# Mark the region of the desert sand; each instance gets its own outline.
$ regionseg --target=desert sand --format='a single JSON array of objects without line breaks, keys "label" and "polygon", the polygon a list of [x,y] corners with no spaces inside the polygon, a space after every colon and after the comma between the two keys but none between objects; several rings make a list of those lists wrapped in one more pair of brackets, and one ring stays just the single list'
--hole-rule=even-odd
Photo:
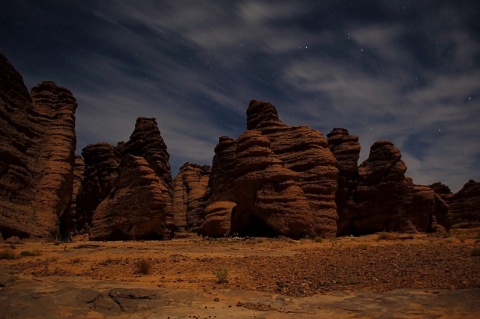
[{"label": "desert sand", "polygon": [[0,251],[15,259],[0,259],[0,318],[480,318],[480,245],[480,229],[455,230],[444,234],[420,234],[414,235],[383,233],[358,237],[344,237],[333,239],[243,238],[226,238],[211,240],[188,234],[166,241],[94,242],[90,241],[58,242],[36,242],[21,240],[10,240],[0,245]]}]

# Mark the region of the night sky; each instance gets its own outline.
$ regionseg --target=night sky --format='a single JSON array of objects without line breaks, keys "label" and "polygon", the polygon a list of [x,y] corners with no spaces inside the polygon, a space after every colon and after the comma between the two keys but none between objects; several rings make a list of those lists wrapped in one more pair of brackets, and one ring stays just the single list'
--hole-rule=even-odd
[{"label": "night sky", "polygon": [[155,117],[170,153],[173,176],[185,161],[210,165],[219,136],[225,135],[236,138],[246,129],[246,109],[251,98],[269,101],[275,105],[283,122],[290,125],[307,125],[327,134],[335,127],[343,127],[359,137],[362,148],[359,164],[368,156],[369,148],[376,140],[388,139],[401,150],[410,175],[416,184],[429,184],[441,180],[456,192],[470,179],[480,180],[480,1],[316,1],[199,1],[179,1],[2,0],[0,14],[0,49],[22,75],[29,89],[47,79],[71,90],[79,103],[76,115],[77,153],[88,144],[106,141],[115,144],[130,137],[138,116]]}]

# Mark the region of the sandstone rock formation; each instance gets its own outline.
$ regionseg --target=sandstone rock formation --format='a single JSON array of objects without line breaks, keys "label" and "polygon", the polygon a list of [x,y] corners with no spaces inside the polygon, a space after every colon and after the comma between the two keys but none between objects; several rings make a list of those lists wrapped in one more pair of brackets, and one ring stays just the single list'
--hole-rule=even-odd
[{"label": "sandstone rock formation", "polygon": [[122,156],[128,154],[145,158],[149,165],[155,172],[167,189],[168,189],[169,193],[164,202],[166,213],[171,216],[173,216],[173,181],[171,172],[171,168],[169,160],[170,157],[167,151],[167,147],[162,137],[155,118],[149,118],[139,117],[136,122],[134,131],[130,137],[129,141],[125,145],[122,151]]},{"label": "sandstone rock formation", "polygon": [[231,233],[231,224],[232,210],[235,205],[235,197],[233,192],[236,149],[236,140],[225,136],[222,136],[214,150],[215,152],[212,162],[211,172],[206,193],[204,197],[206,203],[206,207],[203,213],[203,221],[201,233],[208,236],[216,237]]},{"label": "sandstone rock formation", "polygon": [[[319,132],[304,126],[295,127],[287,126],[281,122],[274,106],[269,103],[253,100],[247,110],[247,131],[236,141],[223,137],[216,149],[216,160],[223,159],[220,152],[225,149],[222,145],[227,145],[229,161],[224,164],[216,164],[214,159],[212,167],[210,205],[219,200],[238,203],[231,217],[223,209],[224,224],[230,217],[232,231],[247,234],[260,234],[271,233],[295,237],[308,235],[330,237],[335,235],[337,214],[335,200],[338,172],[335,159],[328,147],[327,139]],[[215,185],[232,185],[233,180],[233,194],[223,188],[216,192]],[[207,206],[205,214],[204,234],[209,220],[208,212],[213,211]],[[235,159],[232,164],[233,147],[235,147]]]},{"label": "sandstone rock formation", "polygon": [[413,186],[405,177],[406,167],[405,163],[401,160],[401,153],[391,142],[385,141],[378,141],[372,145],[368,159],[361,164],[358,169],[358,185],[353,193],[354,205],[350,208],[353,210],[352,221],[349,227],[349,233],[358,234],[366,234],[381,231],[391,231],[414,232],[415,228],[409,216],[409,205],[413,191]]},{"label": "sandstone rock formation", "polygon": [[347,206],[352,205],[352,200],[351,196],[357,186],[358,180],[358,161],[361,148],[360,144],[358,141],[359,137],[355,135],[350,135],[347,129],[341,128],[334,128],[327,136],[330,149],[337,161],[337,166],[339,170],[338,185],[336,196],[337,210],[339,217],[337,224],[337,235],[345,235],[349,234],[348,226],[350,225],[352,218],[352,210]]},{"label": "sandstone rock formation", "polygon": [[88,232],[88,229],[92,223],[92,217],[94,212],[97,207],[107,196],[113,188],[116,182],[118,175],[118,168],[120,164],[120,153],[118,148],[108,143],[89,144],[82,150],[82,154],[85,164],[84,179],[77,195],[76,220],[76,227],[79,232]]},{"label": "sandstone rock formation", "polygon": [[59,219],[70,202],[73,179],[74,153],[76,145],[75,126],[75,112],[77,104],[71,92],[50,82],[43,82],[28,93],[21,76],[10,64],[4,55],[0,55],[0,137],[0,207],[0,230],[4,237],[18,236],[23,237],[57,237],[59,230]]},{"label": "sandstone rock formation", "polygon": [[170,237],[173,230],[173,185],[167,149],[154,118],[145,118],[139,117],[136,122],[135,129],[127,143],[120,143],[115,147],[106,143],[91,145],[84,149],[83,154],[86,165],[85,179],[83,184],[84,188],[91,185],[91,191],[85,190],[84,194],[93,194],[90,200],[83,199],[83,203],[93,203],[85,212],[92,212],[91,221],[87,220],[87,224],[91,224],[90,233],[90,239],[95,240],[143,239],[160,239]]},{"label": "sandstone rock formation", "polygon": [[237,203],[229,201],[219,200],[221,201],[216,201],[207,206],[204,212],[205,219],[202,225],[202,234],[207,236],[214,237],[221,237],[225,235],[230,235],[232,231],[231,232],[232,222],[231,224],[232,212]]},{"label": "sandstone rock formation", "polygon": [[448,204],[429,186],[413,185],[413,182],[410,178],[409,181],[413,187],[413,192],[410,205],[408,206],[408,214],[416,230],[420,232],[432,232],[449,230],[452,222]]},{"label": "sandstone rock formation", "polygon": [[480,182],[469,180],[462,188],[462,189],[449,198],[447,199],[449,204],[452,217],[452,228],[463,228],[480,227]]},{"label": "sandstone rock formation", "polygon": [[205,195],[211,170],[209,165],[202,166],[189,163],[185,163],[180,169],[178,174],[174,180],[173,200],[174,222],[176,228],[180,231],[186,231],[197,232],[202,224],[203,220],[202,215],[205,208]]},{"label": "sandstone rock formation", "polygon": [[162,239],[169,236],[173,216],[169,215],[166,209],[165,200],[170,192],[162,181],[144,158],[127,154],[123,158],[119,169],[120,173],[114,187],[107,197],[99,204],[95,211],[90,232],[90,240],[119,240]]},{"label": "sandstone rock formation", "polygon": [[235,175],[234,192],[237,204],[232,215],[232,232],[250,235],[274,236],[279,234],[297,238],[315,234],[315,212],[310,205],[307,196],[298,184],[300,174],[285,167],[284,163],[276,156],[270,148],[270,140],[259,131],[254,129],[250,129],[242,134],[237,141],[235,165]]}]

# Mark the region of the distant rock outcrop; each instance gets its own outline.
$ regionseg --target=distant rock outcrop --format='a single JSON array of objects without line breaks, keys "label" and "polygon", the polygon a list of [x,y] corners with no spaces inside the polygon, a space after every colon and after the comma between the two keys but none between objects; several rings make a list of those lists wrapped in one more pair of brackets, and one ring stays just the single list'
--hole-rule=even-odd
[{"label": "distant rock outcrop", "polygon": [[75,120],[76,101],[71,92],[50,82],[43,82],[33,89],[30,96],[19,73],[13,68],[4,55],[0,55],[0,137],[0,207],[0,232],[7,238],[12,236],[27,237],[57,237],[59,233],[59,219],[70,202],[73,180],[74,153],[76,145]]},{"label": "distant rock outcrop", "polygon": [[99,204],[94,213],[90,235],[90,240],[122,240],[161,239],[168,237],[170,233],[172,216],[167,216],[165,200],[168,196],[169,190],[144,158],[127,154],[123,158],[119,169],[120,173],[114,187],[107,197]]},{"label": "distant rock outcrop", "polygon": [[463,228],[480,227],[480,182],[469,180],[462,188],[462,189],[447,199],[449,204],[452,217],[452,228]]},{"label": "distant rock outcrop", "polygon": [[452,222],[448,204],[429,186],[413,185],[413,180],[409,179],[409,181],[413,187],[413,193],[411,197],[411,202],[408,208],[408,214],[416,230],[420,232],[432,232],[449,230]]},{"label": "distant rock outcrop", "polygon": [[439,195],[445,200],[453,195],[449,187],[446,185],[440,182],[437,182],[428,186],[433,189],[435,192],[435,193]]},{"label": "distant rock outcrop", "polygon": [[197,232],[203,223],[202,215],[205,208],[205,194],[207,190],[208,182],[211,170],[209,165],[202,166],[190,163],[185,163],[180,169],[178,174],[174,180],[174,197],[173,201],[174,221],[175,227],[180,231],[184,231]]}]

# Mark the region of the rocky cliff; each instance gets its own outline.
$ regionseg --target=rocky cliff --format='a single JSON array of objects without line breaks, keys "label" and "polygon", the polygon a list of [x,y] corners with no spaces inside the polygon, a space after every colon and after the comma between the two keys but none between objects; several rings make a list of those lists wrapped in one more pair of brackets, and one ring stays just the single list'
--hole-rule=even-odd
[{"label": "rocky cliff", "polygon": [[44,82],[33,88],[29,94],[19,73],[13,68],[4,55],[0,55],[0,137],[0,207],[0,231],[4,237],[16,236],[25,237],[57,237],[59,233],[59,218],[70,203],[73,186],[73,170],[75,158],[74,153],[76,145],[75,124],[75,111],[78,104],[70,91],[51,82]]}]

